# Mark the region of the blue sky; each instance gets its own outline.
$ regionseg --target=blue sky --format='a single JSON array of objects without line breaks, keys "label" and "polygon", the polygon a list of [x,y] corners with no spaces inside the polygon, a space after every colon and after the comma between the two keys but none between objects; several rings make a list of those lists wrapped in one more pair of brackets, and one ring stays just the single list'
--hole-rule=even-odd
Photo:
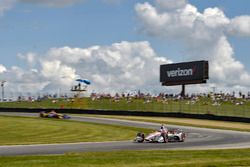
[{"label": "blue sky", "polygon": [[[147,2],[155,7],[155,0],[138,0],[134,1],[128,0],[112,0],[118,3],[108,3],[101,0],[86,0],[81,3],[73,3],[69,6],[57,7],[53,7],[42,4],[35,4],[22,0],[12,3],[10,9],[3,11],[0,17],[0,46],[1,64],[8,69],[13,66],[17,66],[23,69],[29,70],[26,62],[17,58],[17,54],[26,54],[30,52],[36,53],[40,57],[44,57],[51,48],[60,48],[66,46],[72,48],[88,48],[95,45],[102,46],[110,46],[115,43],[119,43],[122,41],[134,42],[143,41],[148,41],[151,47],[155,52],[157,56],[165,57],[169,60],[176,62],[186,60],[186,56],[191,53],[186,52],[185,42],[171,38],[161,38],[150,35],[150,33],[142,33],[140,30],[140,20],[138,20],[137,12],[135,9],[136,4]],[[213,7],[217,7],[223,11],[226,17],[230,19],[242,15],[250,15],[250,1],[244,0],[211,0],[207,1],[195,0],[189,0],[188,2],[197,8],[201,14],[205,8]],[[250,37],[229,36],[227,38],[234,51],[234,58],[243,64],[248,72],[250,71],[250,59],[249,55],[250,49]]]},{"label": "blue sky", "polygon": [[[182,48],[178,46],[180,43],[173,41],[155,39],[142,35],[135,30],[137,25],[134,8],[134,5],[139,2],[147,2],[143,0],[135,1],[124,0],[119,4],[106,4],[100,0],[92,0],[84,3],[70,6],[56,8],[30,4],[18,3],[10,10],[5,13],[0,19],[0,39],[1,47],[0,52],[2,59],[2,64],[9,66],[20,64],[19,60],[15,59],[17,53],[23,53],[32,51],[40,53],[45,51],[52,47],[68,46],[77,47],[88,47],[94,45],[109,45],[113,43],[125,40],[130,41],[148,40],[159,55],[163,56],[167,55],[171,57],[181,56],[180,60],[183,59],[183,55]],[[209,1],[189,0],[189,2],[197,7],[201,11],[209,7],[218,7],[222,8],[226,15],[231,18],[238,15],[250,15],[250,1],[242,0],[232,1],[234,0],[213,0]],[[235,50],[237,58],[243,62],[250,62],[249,51],[250,41],[249,37],[245,39],[229,38]],[[250,68],[248,63],[244,63],[249,70]]]},{"label": "blue sky", "polygon": [[120,5],[108,5],[96,0],[94,1],[88,1],[79,5],[74,5],[69,7],[57,8],[51,8],[42,6],[26,4],[18,4],[11,10],[5,13],[1,18],[2,26],[0,30],[1,42],[3,44],[1,50],[1,55],[9,55],[4,60],[4,64],[9,66],[18,63],[8,58],[10,57],[14,58],[17,53],[33,51],[38,52],[44,52],[52,47],[68,46],[77,47],[88,47],[94,45],[107,45],[124,40],[136,40],[142,37],[134,31],[135,28],[134,3],[129,2],[124,2]]}]

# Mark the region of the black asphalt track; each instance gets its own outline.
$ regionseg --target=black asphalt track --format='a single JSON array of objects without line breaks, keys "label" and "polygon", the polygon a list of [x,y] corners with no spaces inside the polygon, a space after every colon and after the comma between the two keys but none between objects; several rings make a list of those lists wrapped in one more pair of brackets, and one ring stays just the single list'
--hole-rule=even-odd
[{"label": "black asphalt track", "polygon": [[[7,146],[0,146],[0,156],[21,155],[53,154],[62,154],[70,152],[105,151],[118,150],[158,150],[162,149],[171,150],[169,149],[179,150],[192,149],[190,150],[205,149],[217,149],[240,148],[250,148],[250,132],[242,132],[227,130],[218,130],[212,129],[181,126],[167,125],[168,128],[180,128],[187,133],[187,137],[185,142],[159,143],[134,143],[132,138],[130,141],[103,142],[92,142],[76,143],[54,144],[23,145]],[[104,118],[100,118],[79,116],[72,116],[72,120],[76,121],[91,122],[105,124],[111,124],[128,126],[148,128],[155,129],[159,129],[160,124],[156,123],[141,122],[124,120]],[[0,115],[30,116],[38,116],[38,114],[26,113],[0,113]]]}]

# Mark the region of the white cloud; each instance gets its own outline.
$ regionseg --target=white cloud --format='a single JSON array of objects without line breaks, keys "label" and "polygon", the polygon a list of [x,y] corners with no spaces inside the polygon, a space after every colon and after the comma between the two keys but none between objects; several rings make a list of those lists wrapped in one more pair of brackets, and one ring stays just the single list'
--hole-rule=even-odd
[{"label": "white cloud", "polygon": [[19,67],[15,66],[12,67],[4,72],[5,73],[0,73],[0,78],[1,78],[7,81],[6,84],[6,93],[9,95],[20,95],[20,93],[21,93],[34,92],[32,93],[38,92],[38,91],[43,89],[43,88],[46,84],[44,80],[40,74],[33,69],[27,70],[25,70]]},{"label": "white cloud", "polygon": [[246,70],[243,64],[235,59],[234,50],[227,39],[228,31],[233,35],[238,35],[245,36],[249,35],[250,30],[249,25],[249,16],[240,16],[233,19],[226,17],[223,11],[217,7],[213,8],[208,8],[203,11],[203,13],[199,12],[196,7],[183,1],[180,5],[171,0],[156,0],[156,5],[154,6],[147,2],[142,4],[140,3],[136,4],[135,8],[140,27],[139,31],[150,36],[158,38],[180,40],[185,44],[186,48],[187,60],[198,60],[202,59],[209,60],[210,64],[210,83],[218,86],[219,85],[224,88],[230,88],[241,87],[249,88],[250,86],[249,80],[250,75]]},{"label": "white cloud", "polygon": [[21,59],[26,61],[30,67],[32,67],[36,65],[38,56],[37,57],[36,53],[33,53],[32,52],[25,54],[25,55],[20,53],[16,55],[18,56],[17,57]]},{"label": "white cloud", "polygon": [[243,78],[244,75],[250,77],[250,76],[246,71],[243,64],[235,59],[233,56],[233,50],[226,38],[225,36],[222,36],[215,45],[211,53],[211,54],[215,55],[214,56],[211,61],[211,66],[210,70],[212,78],[211,79],[215,81],[213,82],[224,83],[229,86],[232,86],[240,84],[242,86],[244,86],[249,87],[250,85],[247,80],[243,79],[244,77]]},{"label": "white cloud", "polygon": [[[80,77],[89,79],[92,83],[90,90],[95,90],[101,92],[113,92],[140,89],[155,88],[159,89],[161,87],[159,81],[159,64],[172,62],[165,58],[157,56],[156,54],[148,42],[144,41],[140,42],[130,42],[124,41],[119,43],[115,43],[109,46],[94,46],[87,48],[72,48],[68,47],[56,48],[52,48],[46,53],[39,58],[35,56],[36,62],[38,62],[37,68],[31,68],[26,70],[15,66],[5,72],[4,75],[0,75],[8,81],[8,91],[25,92],[56,92],[59,88],[63,91],[69,91],[75,80]],[[26,57],[29,57],[30,53],[18,55],[26,61],[31,61]]]},{"label": "white cloud", "polygon": [[203,14],[200,14],[200,16],[204,22],[207,27],[216,29],[227,26],[230,22],[230,20],[224,15],[223,11],[218,8],[214,7],[216,8],[209,8],[205,9]]},{"label": "white cloud", "polygon": [[99,46],[93,46],[91,47],[86,49],[76,48],[65,47],[59,48],[52,48],[48,51],[47,55],[48,59],[53,59],[51,60],[58,59],[59,59],[70,64],[74,64],[79,63],[80,59],[81,60],[87,59],[86,60],[90,58],[93,51],[99,49]]},{"label": "white cloud", "polygon": [[200,13],[194,5],[188,4],[181,8],[173,11],[166,10],[164,11],[157,8],[146,2],[143,4],[136,4],[135,8],[139,22],[140,26],[142,32],[146,34],[151,35],[158,37],[171,38],[189,38],[208,39],[213,38],[213,31],[218,29],[223,30],[229,23],[229,19],[225,17],[224,12],[217,8],[208,8],[204,10],[204,13]]},{"label": "white cloud", "polygon": [[159,9],[170,10],[183,8],[187,3],[187,0],[176,0],[178,1],[174,0],[156,0],[156,4]]},{"label": "white cloud", "polygon": [[246,36],[250,37],[250,16],[246,15],[244,16],[242,16],[236,17],[232,19],[229,27],[228,28],[229,33],[232,35],[242,36],[242,37]]},{"label": "white cloud", "polygon": [[40,73],[42,77],[43,78],[49,83],[44,87],[43,91],[53,91],[57,90],[57,88],[61,87],[64,89],[68,88],[69,91],[71,84],[72,86],[73,80],[71,79],[76,79],[76,72],[74,68],[61,63],[60,59],[56,59],[54,60],[42,60],[41,63],[41,69]]},{"label": "white cloud", "polygon": [[[151,84],[159,85],[158,76],[159,69],[159,64],[169,62],[165,58],[157,56],[153,50],[148,42],[130,42],[124,41],[120,43],[115,43],[110,46],[95,46],[88,48],[83,49],[79,48],[61,47],[63,48],[54,48],[50,49],[46,55],[46,60],[49,60],[49,62],[42,61],[43,75],[47,77],[51,75],[53,76],[60,75],[73,75],[69,78],[76,78],[76,76],[81,76],[81,77],[90,79],[94,83],[92,89],[103,91],[116,91],[130,89],[137,89],[146,85],[150,83]],[[70,67],[75,70],[58,70],[62,65]],[[66,74],[61,74],[66,71],[70,71]]]},{"label": "white cloud", "polygon": [[0,65],[0,73],[6,72],[7,71],[6,67],[1,64]]}]

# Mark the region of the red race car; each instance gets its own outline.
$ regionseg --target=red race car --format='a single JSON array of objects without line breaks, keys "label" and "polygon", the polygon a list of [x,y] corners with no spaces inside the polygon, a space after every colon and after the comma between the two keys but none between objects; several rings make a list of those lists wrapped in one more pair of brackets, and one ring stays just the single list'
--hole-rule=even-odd
[{"label": "red race car", "polygon": [[160,130],[155,131],[151,133],[146,136],[145,135],[145,134],[140,132],[138,133],[137,134],[135,139],[134,140],[134,141],[139,143],[144,142],[153,142],[157,143],[172,142],[184,142],[186,137],[186,134],[180,129],[169,129],[165,134]]}]

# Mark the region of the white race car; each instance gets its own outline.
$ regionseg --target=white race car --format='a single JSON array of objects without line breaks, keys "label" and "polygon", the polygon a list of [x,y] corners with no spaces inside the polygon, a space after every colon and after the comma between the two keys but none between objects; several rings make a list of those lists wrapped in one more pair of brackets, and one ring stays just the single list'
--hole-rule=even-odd
[{"label": "white race car", "polygon": [[[153,142],[157,143],[172,142],[184,142],[185,138],[186,138],[186,134],[180,129],[170,129],[165,133],[167,134],[162,133],[159,129],[159,131],[155,131],[151,133],[146,136],[145,135],[145,134],[140,132],[138,133],[137,134],[135,139],[133,140],[136,142],[140,143],[145,142],[149,142],[153,143]],[[164,137],[166,137],[165,141],[164,138]]]}]

